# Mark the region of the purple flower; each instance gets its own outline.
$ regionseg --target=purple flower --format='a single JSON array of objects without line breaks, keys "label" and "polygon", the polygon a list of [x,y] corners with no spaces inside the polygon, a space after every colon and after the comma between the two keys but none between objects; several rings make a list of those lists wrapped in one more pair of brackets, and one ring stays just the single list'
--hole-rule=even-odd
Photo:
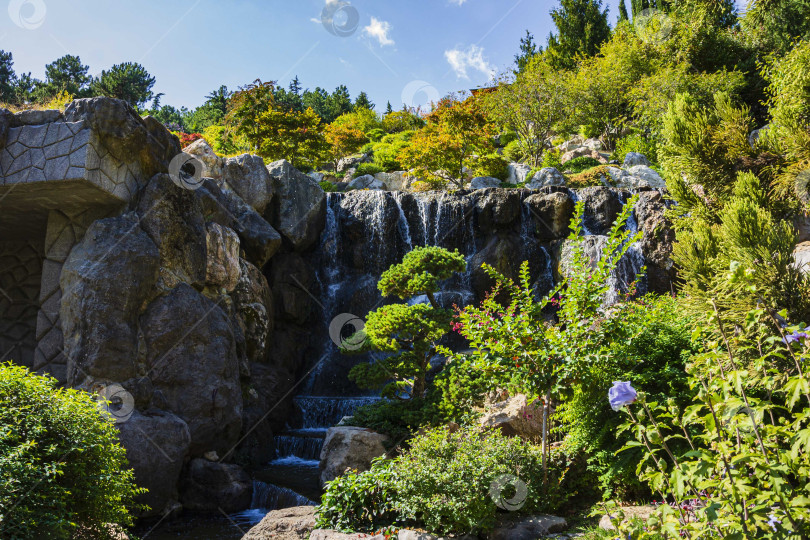
[{"label": "purple flower", "polygon": [[770,518],[767,523],[773,530],[775,533],[777,530],[776,524],[781,524],[781,521],[777,519],[775,515],[774,514],[770,514],[769,518]]},{"label": "purple flower", "polygon": [[786,336],[783,341],[787,344],[798,342],[803,339],[807,339],[808,335],[807,332],[810,331],[810,327],[804,329],[804,331],[796,331]]},{"label": "purple flower", "polygon": [[630,382],[614,381],[613,385],[609,390],[608,396],[610,404],[614,411],[618,411],[624,406],[634,402],[638,396],[636,390],[632,387]]}]

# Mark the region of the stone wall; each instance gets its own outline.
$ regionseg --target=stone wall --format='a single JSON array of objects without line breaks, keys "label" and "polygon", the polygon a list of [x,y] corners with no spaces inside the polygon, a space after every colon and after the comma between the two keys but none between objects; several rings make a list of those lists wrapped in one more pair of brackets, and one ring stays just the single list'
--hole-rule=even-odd
[{"label": "stone wall", "polygon": [[13,361],[29,367],[34,365],[34,351],[37,345],[36,327],[39,295],[43,261],[43,250],[42,239],[30,241],[0,241],[0,361]]}]

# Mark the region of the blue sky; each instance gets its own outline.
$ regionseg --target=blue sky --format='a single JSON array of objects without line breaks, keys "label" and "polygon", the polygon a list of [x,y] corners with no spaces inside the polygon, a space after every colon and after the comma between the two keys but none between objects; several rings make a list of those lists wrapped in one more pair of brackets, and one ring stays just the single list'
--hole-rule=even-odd
[{"label": "blue sky", "polygon": [[[381,111],[388,100],[398,109],[404,101],[418,105],[432,97],[485,84],[492,73],[509,68],[525,30],[529,29],[543,44],[553,26],[548,12],[557,1],[515,0],[151,0],[131,1],[109,0],[9,0],[8,16],[0,10],[0,49],[13,52],[16,72],[31,72],[36,77],[44,77],[44,65],[65,54],[78,54],[94,74],[124,60],[140,62],[158,79],[154,91],[164,93],[163,104],[192,107],[201,104],[206,94],[224,84],[232,89],[259,78],[286,85],[297,74],[305,88],[319,86],[329,90],[346,83],[353,97],[364,89]],[[608,0],[610,23],[614,23],[618,14],[618,0]]]}]

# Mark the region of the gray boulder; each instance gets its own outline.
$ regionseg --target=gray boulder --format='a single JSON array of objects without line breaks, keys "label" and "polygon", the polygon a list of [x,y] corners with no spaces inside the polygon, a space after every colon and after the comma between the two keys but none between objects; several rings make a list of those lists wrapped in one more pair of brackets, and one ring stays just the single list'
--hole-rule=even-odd
[{"label": "gray boulder", "polygon": [[216,155],[214,151],[205,139],[199,139],[183,149],[184,153],[191,155],[198,159],[203,165],[202,176],[208,178],[221,179],[222,177],[224,160]]},{"label": "gray boulder", "polygon": [[496,188],[500,187],[501,183],[499,179],[491,177],[476,177],[471,181],[470,186],[471,189],[475,190],[491,188]]},{"label": "gray boulder", "polygon": [[558,170],[552,167],[546,167],[537,172],[525,186],[528,189],[539,189],[548,186],[564,186],[566,183],[564,175]]},{"label": "gray boulder", "polygon": [[575,205],[573,200],[569,194],[561,192],[556,192],[548,194],[533,194],[525,199],[524,203],[529,209],[535,223],[535,232],[538,237],[545,240],[555,240],[567,237],[569,233],[570,222],[574,212]]},{"label": "gray boulder", "polygon": [[317,241],[325,224],[326,212],[326,195],[322,188],[311,178],[300,172],[284,159],[268,165],[268,170],[274,182],[276,196],[272,206],[271,223],[293,247],[297,251],[305,250]]},{"label": "gray boulder", "polygon": [[385,455],[386,451],[385,444],[391,440],[387,436],[365,429],[357,427],[333,427],[328,430],[320,456],[320,479],[322,484],[332,480],[344,474],[347,469],[357,470],[361,472],[369,469],[373,459]]},{"label": "gray boulder", "polygon": [[636,165],[628,168],[628,173],[633,176],[641,179],[650,187],[654,189],[666,189],[666,183],[664,180],[655,170],[648,166],[644,165]]},{"label": "gray boulder", "polygon": [[185,284],[181,284],[167,295],[156,300],[149,305],[141,320],[146,348],[147,371],[162,405],[186,421],[189,427],[192,439],[190,450],[192,457],[213,450],[222,456],[231,450],[237,441],[241,428],[242,398],[235,336],[228,316],[221,307]]},{"label": "gray boulder", "polygon": [[315,527],[316,517],[315,506],[301,506],[271,511],[263,518],[261,522],[249,530],[242,540],[307,540]]},{"label": "gray boulder", "polygon": [[[623,522],[627,522],[635,519],[639,519],[645,521],[655,512],[656,507],[652,505],[640,505],[636,506],[625,506],[620,509],[624,516]],[[608,514],[604,514],[600,519],[599,526],[602,530],[612,531],[616,529],[611,518],[616,519],[619,517]]]},{"label": "gray boulder", "polygon": [[649,167],[652,165],[644,154],[633,152],[628,152],[625,157],[622,167],[627,169],[628,168],[639,165],[643,165]]},{"label": "gray boulder", "polygon": [[266,278],[258,268],[247,261],[239,260],[240,268],[239,279],[233,292],[232,297],[237,317],[246,341],[246,354],[249,361],[254,362],[264,362],[267,358],[268,337],[273,325],[273,297]]},{"label": "gray boulder", "polygon": [[407,171],[393,171],[395,172],[388,173],[384,172],[375,174],[374,177],[387,186],[387,189],[393,191],[404,191],[408,189],[413,179],[409,177]]},{"label": "gray boulder", "polygon": [[521,163],[510,163],[508,166],[508,174],[507,183],[516,184],[525,182],[529,173],[530,173],[531,169],[529,165]]},{"label": "gray boulder", "polygon": [[521,212],[520,194],[518,190],[508,189],[487,189],[489,190],[477,193],[476,212],[480,229],[485,232],[491,232],[497,229],[507,229],[519,219]]},{"label": "gray boulder", "polygon": [[187,467],[180,482],[180,501],[186,510],[197,511],[221,511],[227,513],[232,513],[247,509],[251,503],[253,487],[251,478],[242,468],[234,464],[229,464],[203,459],[192,459]]},{"label": "gray boulder", "polygon": [[487,540],[535,540],[550,534],[564,531],[568,526],[564,518],[550,515],[524,516],[509,516],[498,524],[487,536]]},{"label": "gray boulder", "polygon": [[348,188],[352,190],[360,190],[364,189],[373,190],[387,190],[387,186],[380,180],[371,175],[364,175],[356,178],[349,182]]},{"label": "gray boulder", "polygon": [[274,186],[267,168],[262,157],[248,154],[244,154],[234,158],[229,158],[224,161],[222,172],[222,178],[232,190],[238,194],[244,201],[256,210],[259,214],[263,214],[274,197]]},{"label": "gray boulder", "polygon": [[492,404],[479,420],[480,426],[499,429],[505,436],[517,436],[527,439],[533,439],[542,435],[542,424],[543,410],[542,403],[538,400],[528,402],[527,395],[519,394],[504,401]]},{"label": "gray boulder", "polygon": [[173,182],[168,174],[159,174],[152,178],[143,193],[137,210],[141,218],[141,227],[157,246],[160,254],[160,286],[167,291],[184,281],[189,284],[201,290],[205,282],[206,241],[205,236],[205,226],[201,204],[192,191],[180,188]]},{"label": "gray boulder", "polygon": [[37,126],[59,121],[63,116],[61,110],[24,110],[14,114],[11,123],[12,127],[31,126]]},{"label": "gray boulder", "polygon": [[794,262],[794,267],[803,274],[810,274],[810,242],[802,242],[797,245],[793,252]]},{"label": "gray boulder", "polygon": [[195,196],[199,198],[207,219],[220,225],[234,230],[239,236],[241,245],[249,261],[262,268],[267,262],[281,247],[282,239],[277,230],[236,194],[228,190],[223,190],[211,179],[204,179],[200,188],[194,191]]},{"label": "gray boulder", "polygon": [[118,424],[120,442],[125,449],[129,466],[133,469],[137,486],[145,488],[149,491],[138,497],[138,502],[149,506],[149,510],[144,512],[141,517],[162,515],[167,507],[178,499],[177,485],[191,439],[188,426],[183,420],[170,413],[154,409],[141,413],[136,410],[126,422]]},{"label": "gray boulder", "polygon": [[152,294],[157,280],[160,259],[158,249],[146,233],[140,228],[137,214],[131,213],[119,217],[100,220],[91,225],[81,242],[73,248],[62,270],[60,284],[63,292],[60,317],[64,339],[64,352],[67,358],[67,382],[70,387],[84,384],[86,378],[102,378],[117,382],[124,381],[136,376],[138,357],[138,316],[143,305]]}]

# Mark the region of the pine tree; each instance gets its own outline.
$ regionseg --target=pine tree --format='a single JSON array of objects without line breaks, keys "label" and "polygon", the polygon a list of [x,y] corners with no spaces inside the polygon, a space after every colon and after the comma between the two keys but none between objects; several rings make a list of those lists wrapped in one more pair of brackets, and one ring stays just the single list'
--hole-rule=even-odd
[{"label": "pine tree", "polygon": [[393,110],[392,106],[389,100],[387,103],[386,109],[386,113],[384,114],[390,114],[394,111]]},{"label": "pine tree", "polygon": [[574,67],[578,56],[592,56],[597,53],[601,44],[608,40],[610,36],[610,29],[607,17],[609,11],[606,7],[603,12],[601,0],[561,0],[561,7],[551,10],[551,16],[557,28],[557,35],[550,35],[548,45],[548,51],[551,63],[556,68],[566,69]]},{"label": "pine tree", "polygon": [[625,21],[629,20],[629,17],[626,5],[625,0],[621,0],[619,6],[619,21]]},{"label": "pine tree", "polygon": [[355,109],[360,108],[368,109],[373,111],[376,105],[372,102],[371,102],[368,96],[365,92],[360,92],[355,101],[354,106]]},{"label": "pine tree", "polygon": [[289,86],[289,91],[295,95],[300,96],[302,91],[302,86],[299,79],[297,75],[291,82]]},{"label": "pine tree", "polygon": [[15,101],[15,93],[17,77],[13,69],[13,56],[11,52],[6,52],[0,49],[0,101],[5,102],[10,102]]},{"label": "pine tree", "polygon": [[534,42],[534,36],[526,29],[526,36],[520,39],[520,52],[514,58],[516,67],[515,74],[523,72],[535,55],[542,52],[542,48]]},{"label": "pine tree", "polygon": [[94,95],[110,97],[124,100],[134,107],[140,107],[152,98],[153,94],[151,90],[155,83],[155,78],[149,74],[143,66],[137,63],[128,62],[112,66],[109,71],[102,71],[101,75],[92,82],[91,91]]},{"label": "pine tree", "polygon": [[326,116],[322,118],[327,122],[331,122],[343,114],[353,111],[353,106],[348,88],[344,85],[340,85],[335,90],[327,99]]},{"label": "pine tree", "polygon": [[46,74],[46,80],[42,87],[42,92],[48,96],[54,96],[63,91],[75,97],[83,97],[92,78],[88,74],[89,70],[89,66],[83,65],[79,56],[66,55],[45,66]]}]

